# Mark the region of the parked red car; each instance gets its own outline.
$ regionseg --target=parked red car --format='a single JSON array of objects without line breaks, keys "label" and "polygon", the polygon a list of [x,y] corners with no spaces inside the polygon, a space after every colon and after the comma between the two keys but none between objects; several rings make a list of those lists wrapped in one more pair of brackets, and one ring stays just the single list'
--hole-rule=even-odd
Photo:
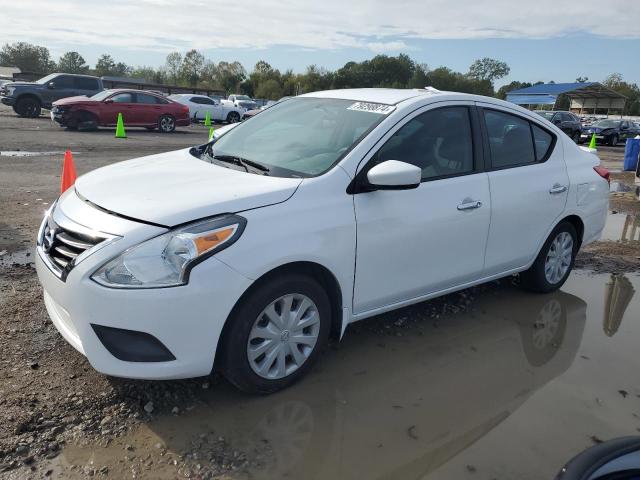
[{"label": "parked red car", "polygon": [[123,89],[113,89],[100,92],[90,97],[80,96],[66,98],[53,102],[53,107],[51,111],[51,118],[61,125],[71,129],[91,130],[96,129],[100,126],[116,126],[118,113],[122,113],[125,127],[144,127],[150,130],[157,129],[161,132],[166,133],[173,132],[177,126],[186,126],[190,124],[189,108],[158,94],[146,91]]}]

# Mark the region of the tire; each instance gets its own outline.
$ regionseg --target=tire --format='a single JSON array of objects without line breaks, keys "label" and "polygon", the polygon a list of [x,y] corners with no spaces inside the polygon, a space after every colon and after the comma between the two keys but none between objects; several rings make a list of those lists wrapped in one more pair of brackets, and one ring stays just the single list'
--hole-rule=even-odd
[{"label": "tire", "polygon": [[18,98],[14,109],[19,116],[29,118],[36,118],[40,116],[41,110],[41,106],[40,102],[37,98],[30,96]]},{"label": "tire", "polygon": [[170,115],[161,115],[158,120],[158,130],[162,133],[171,133],[175,131],[176,125],[175,118]]},{"label": "tire", "polygon": [[232,111],[227,115],[227,121],[229,124],[236,123],[240,121],[240,115],[238,112]]},{"label": "tire", "polygon": [[75,114],[73,119],[69,125],[70,127],[74,126],[79,131],[94,131],[98,129],[99,123],[98,118],[93,114],[89,112],[84,111],[80,111]]},{"label": "tire", "polygon": [[[578,248],[578,242],[577,233],[574,226],[567,221],[563,221],[556,226],[549,236],[531,267],[520,275],[522,286],[529,290],[541,293],[546,293],[554,291],[560,288],[565,282],[573,268]],[[560,249],[560,259],[554,262],[554,251],[558,251],[558,247],[566,247],[570,252],[570,258],[567,258],[568,252],[564,255]],[[567,240],[567,234],[571,240],[571,245],[569,246]],[[550,271],[547,271],[547,267],[550,267]]]},{"label": "tire", "polygon": [[609,145],[612,146],[616,146],[618,143],[619,138],[617,134],[615,134],[610,138],[609,143]]},{"label": "tire", "polygon": [[571,137],[574,142],[574,143],[578,144],[581,143],[580,138],[580,132],[574,132]]},{"label": "tire", "polygon": [[[285,388],[294,383],[306,373],[321,352],[327,345],[331,323],[331,309],[328,295],[321,285],[311,277],[299,274],[287,274],[263,283],[243,297],[230,316],[220,346],[219,364],[222,375],[239,389],[247,393],[268,394]],[[305,327],[276,326],[272,319],[282,320],[281,314],[286,311],[294,314],[293,319],[302,312],[300,322]],[[270,338],[260,337],[261,332],[269,332]],[[295,339],[305,339],[297,343]],[[314,324],[307,325],[315,319]]]}]

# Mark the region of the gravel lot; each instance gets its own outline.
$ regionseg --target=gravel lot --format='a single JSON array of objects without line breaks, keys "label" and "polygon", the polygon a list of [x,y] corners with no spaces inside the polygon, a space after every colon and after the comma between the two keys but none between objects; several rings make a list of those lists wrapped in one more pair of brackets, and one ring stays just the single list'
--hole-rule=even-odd
[{"label": "gravel lot", "polygon": [[[0,432],[0,475],[9,478],[85,478],[91,476],[119,478],[256,478],[255,472],[273,471],[274,451],[282,445],[282,437],[267,437],[267,441],[239,441],[246,433],[242,419],[230,420],[239,404],[248,414],[272,400],[256,400],[240,395],[216,377],[167,382],[147,382],[116,379],[97,374],[83,357],[66,344],[47,318],[32,262],[34,238],[44,210],[58,195],[63,152],[69,147],[73,152],[78,174],[121,160],[188,147],[206,141],[209,128],[202,126],[183,127],[168,135],[129,128],[127,139],[115,139],[113,129],[89,133],[65,131],[46,118],[18,119],[8,107],[0,106],[0,322],[0,347],[4,353],[0,362],[0,406],[4,409]],[[478,297],[516,299],[521,295],[509,278],[386,315],[378,319],[349,329],[347,347],[334,345],[312,374],[322,384],[323,374],[338,362],[344,350],[368,341],[373,353],[401,349],[406,336],[417,342],[423,335],[440,335],[442,319],[479,318],[496,306]],[[602,286],[608,277],[595,274],[636,275],[640,268],[640,239],[622,239],[619,220],[638,216],[638,194],[630,174],[614,173],[612,179],[625,187],[611,195],[612,214],[607,240],[588,246],[579,256],[576,267],[593,273],[577,273],[571,284],[575,294]],[[599,148],[603,163],[614,171],[621,168],[623,148]],[[203,423],[219,407],[229,415],[212,417],[224,427],[202,428]],[[292,392],[317,395],[313,380],[310,387],[295,387]],[[423,435],[411,425],[404,427],[410,440]],[[462,466],[464,475],[475,473],[476,465]],[[437,363],[438,345],[429,352]],[[324,404],[337,404],[342,400],[332,397]],[[375,448],[359,454],[375,456]],[[292,393],[273,398],[297,398]],[[640,385],[625,386],[637,393]],[[463,348],[473,349],[475,340]],[[313,464],[302,463],[309,472]],[[517,478],[506,476],[476,478]],[[352,375],[365,375],[358,369]],[[488,323],[499,317],[489,316]]]}]

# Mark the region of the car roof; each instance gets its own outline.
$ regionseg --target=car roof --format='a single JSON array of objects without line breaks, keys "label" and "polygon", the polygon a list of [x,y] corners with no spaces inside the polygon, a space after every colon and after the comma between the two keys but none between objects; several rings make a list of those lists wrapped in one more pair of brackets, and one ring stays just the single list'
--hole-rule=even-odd
[{"label": "car roof", "polygon": [[364,102],[380,103],[390,105],[395,105],[401,102],[417,97],[442,93],[434,89],[402,89],[380,88],[358,88],[356,89],[342,89],[319,91],[301,95],[303,97],[328,98],[350,100]]}]

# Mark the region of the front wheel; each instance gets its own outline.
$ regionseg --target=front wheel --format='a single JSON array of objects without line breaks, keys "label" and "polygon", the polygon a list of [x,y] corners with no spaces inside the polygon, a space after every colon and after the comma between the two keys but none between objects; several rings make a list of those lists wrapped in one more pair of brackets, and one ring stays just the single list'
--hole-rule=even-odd
[{"label": "front wheel", "polygon": [[547,293],[559,289],[567,279],[573,267],[578,248],[578,240],[575,228],[570,222],[563,221],[552,231],[531,267],[520,275],[524,287],[530,290],[543,293]]},{"label": "front wheel", "polygon": [[158,121],[158,128],[160,132],[165,133],[170,133],[175,131],[176,125],[174,117],[170,115],[162,115]]},{"label": "front wheel", "polygon": [[290,274],[264,283],[248,294],[234,310],[228,321],[228,325],[221,343],[220,365],[222,373],[228,380],[242,391],[262,394],[271,393],[289,386],[305,374],[327,343],[331,322],[331,310],[328,296],[320,284],[310,277],[297,274]]},{"label": "front wheel", "polygon": [[618,143],[618,139],[619,141],[618,135],[616,135],[614,134],[611,138],[609,142],[610,146],[616,146]]},{"label": "front wheel", "polygon": [[238,112],[232,111],[234,112],[230,112],[227,116],[227,121],[229,124],[236,123],[240,121],[240,116]]},{"label": "front wheel", "polygon": [[39,117],[41,113],[41,105],[38,99],[30,96],[29,96],[18,99],[14,109],[18,115],[22,117],[33,118]]}]

